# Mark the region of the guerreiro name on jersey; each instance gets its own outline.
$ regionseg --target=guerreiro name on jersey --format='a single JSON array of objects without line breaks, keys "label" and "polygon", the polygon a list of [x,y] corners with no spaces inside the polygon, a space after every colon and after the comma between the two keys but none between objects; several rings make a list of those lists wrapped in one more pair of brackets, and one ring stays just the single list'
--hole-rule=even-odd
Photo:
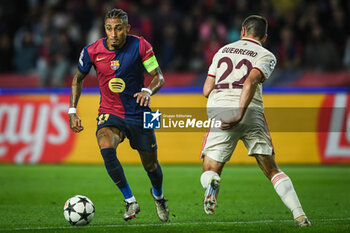
[{"label": "guerreiro name on jersey", "polygon": [[158,64],[151,45],[142,37],[138,37],[128,34],[125,45],[121,49],[109,50],[106,43],[107,38],[103,38],[85,47],[82,51],[80,55],[78,66],[79,71],[84,74],[88,74],[92,66],[96,69],[100,91],[100,101],[99,114],[104,113],[113,114],[127,120],[131,120],[142,121],[143,111],[150,111],[149,107],[140,106],[136,101],[133,95],[141,90],[144,85],[144,73],[145,69],[149,72],[157,68]]},{"label": "guerreiro name on jersey", "polygon": [[249,38],[242,38],[241,40],[224,46],[214,55],[212,63],[209,68],[208,75],[215,78],[215,88],[210,94],[208,100],[207,107],[236,107],[239,105],[239,101],[243,86],[243,84],[252,69],[256,69],[260,71],[263,77],[260,84],[259,84],[252,100],[251,105],[263,107],[262,92],[262,82],[269,78],[274,69],[276,62],[275,56],[269,51],[263,47],[262,47],[260,42]]}]

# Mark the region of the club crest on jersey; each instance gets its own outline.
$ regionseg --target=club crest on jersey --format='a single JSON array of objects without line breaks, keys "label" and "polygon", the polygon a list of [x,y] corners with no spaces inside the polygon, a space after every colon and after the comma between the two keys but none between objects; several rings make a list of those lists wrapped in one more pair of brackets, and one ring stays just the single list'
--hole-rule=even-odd
[{"label": "club crest on jersey", "polygon": [[112,70],[116,70],[120,67],[119,60],[112,60],[110,66]]}]

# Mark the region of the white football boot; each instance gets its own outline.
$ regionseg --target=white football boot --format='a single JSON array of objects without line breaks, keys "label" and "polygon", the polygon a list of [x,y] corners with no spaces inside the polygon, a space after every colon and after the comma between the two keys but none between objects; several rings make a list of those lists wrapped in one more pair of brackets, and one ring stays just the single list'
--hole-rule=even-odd
[{"label": "white football boot", "polygon": [[311,223],[305,215],[302,215],[298,217],[294,220],[296,225],[296,226],[301,227],[306,227],[311,226]]},{"label": "white football boot", "polygon": [[213,177],[210,183],[206,189],[204,196],[204,210],[206,214],[213,214],[217,205],[217,197],[220,186],[220,178],[215,178]]},{"label": "white football boot", "polygon": [[163,197],[163,198],[158,200],[156,199],[155,198],[153,194],[152,187],[150,191],[152,196],[153,197],[155,202],[157,215],[160,220],[164,222],[168,221],[169,215],[169,209],[167,203],[168,200]]},{"label": "white football boot", "polygon": [[126,202],[126,210],[123,216],[124,220],[127,221],[132,219],[136,217],[136,213],[137,215],[140,211],[140,208],[137,202],[134,202],[130,203]]}]

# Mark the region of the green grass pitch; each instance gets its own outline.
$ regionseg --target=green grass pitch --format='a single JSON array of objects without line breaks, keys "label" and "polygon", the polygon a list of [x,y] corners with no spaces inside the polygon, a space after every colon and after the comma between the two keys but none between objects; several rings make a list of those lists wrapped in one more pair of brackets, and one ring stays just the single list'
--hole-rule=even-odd
[{"label": "green grass pitch", "polygon": [[[149,193],[150,183],[146,174],[142,167],[137,165],[123,166],[129,183],[141,207],[141,211],[137,218],[125,223],[122,217],[124,210],[124,204],[122,196],[108,176],[103,165],[4,165],[0,166],[0,233],[5,232],[19,233],[24,232],[55,232],[59,233],[68,232],[134,232],[209,232],[338,232],[350,232],[350,166],[281,166],[281,169],[291,177],[304,209],[312,223],[312,227],[299,229],[295,227],[291,214],[283,204],[275,192],[271,184],[257,166],[226,166],[223,173],[217,209],[214,215],[206,215],[203,210],[202,202],[204,192],[199,181],[201,170],[201,165],[163,165],[165,195],[169,200],[170,215],[169,222],[165,223],[160,222],[155,213],[155,208],[153,200]],[[95,219],[88,225],[79,227],[70,226],[63,216],[63,206],[66,200],[77,194],[86,195],[93,201],[96,209]]]}]

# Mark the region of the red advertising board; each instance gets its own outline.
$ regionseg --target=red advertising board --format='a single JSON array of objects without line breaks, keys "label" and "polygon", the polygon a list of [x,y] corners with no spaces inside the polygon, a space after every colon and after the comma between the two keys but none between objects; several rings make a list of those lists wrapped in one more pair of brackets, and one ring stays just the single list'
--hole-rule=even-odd
[{"label": "red advertising board", "polygon": [[65,95],[53,95],[35,96],[26,95],[18,96],[0,96],[0,162],[14,163],[54,163],[61,162],[71,149],[74,143],[74,136],[69,127],[67,119],[67,110],[69,106],[69,96]]},{"label": "red advertising board", "polygon": [[350,163],[350,95],[343,93],[339,93],[337,94],[332,94],[326,95],[324,100],[321,106],[318,119],[318,142],[320,150],[321,162],[324,163]]}]

